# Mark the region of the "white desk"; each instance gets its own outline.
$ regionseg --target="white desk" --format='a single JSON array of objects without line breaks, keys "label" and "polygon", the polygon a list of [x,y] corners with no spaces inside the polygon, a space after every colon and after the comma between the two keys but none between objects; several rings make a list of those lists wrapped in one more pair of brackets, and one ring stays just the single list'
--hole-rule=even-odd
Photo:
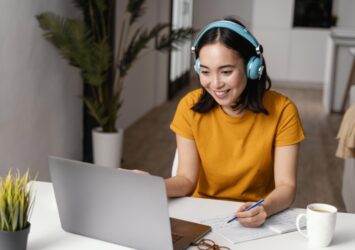
[{"label": "white desk", "polygon": [[[61,227],[56,204],[51,183],[39,182],[34,182],[34,189],[36,193],[36,198],[31,219],[31,230],[28,242],[28,250],[76,250],[80,249],[91,250],[124,250],[129,248],[73,234],[63,231]],[[174,199],[169,201],[170,216],[197,222],[204,218],[208,218],[219,215],[224,215],[236,209],[241,204],[235,202],[193,198],[189,197]],[[233,249],[248,250],[252,249],[275,250],[281,249],[296,250],[308,249],[306,240],[297,232],[289,233],[233,245],[216,234],[212,232],[205,236],[214,240],[217,244],[227,246]],[[338,213],[336,231],[331,247],[327,248],[331,250],[335,249],[344,250],[355,249],[355,214]]]}]

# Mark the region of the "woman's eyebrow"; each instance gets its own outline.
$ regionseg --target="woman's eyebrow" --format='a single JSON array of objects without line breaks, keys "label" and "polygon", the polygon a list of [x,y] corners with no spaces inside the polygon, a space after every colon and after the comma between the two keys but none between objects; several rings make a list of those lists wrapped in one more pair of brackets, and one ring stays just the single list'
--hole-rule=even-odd
[{"label": "woman's eyebrow", "polygon": [[200,64],[200,68],[201,67],[208,69],[208,67],[204,65]]},{"label": "woman's eyebrow", "polygon": [[232,68],[235,66],[231,64],[226,64],[228,65],[223,65],[218,68],[221,69],[228,68]]},{"label": "woman's eyebrow", "polygon": [[[223,65],[218,67],[218,69],[231,68],[235,67],[234,66],[233,64],[226,64],[228,65]],[[207,69],[209,69],[209,67],[205,65],[202,64],[199,66]]]}]

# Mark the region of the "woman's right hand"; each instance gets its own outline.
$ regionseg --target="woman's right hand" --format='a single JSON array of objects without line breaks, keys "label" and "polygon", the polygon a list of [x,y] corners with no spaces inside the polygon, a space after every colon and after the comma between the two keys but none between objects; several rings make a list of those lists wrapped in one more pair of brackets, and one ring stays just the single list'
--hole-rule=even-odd
[{"label": "woman's right hand", "polygon": [[248,208],[252,206],[255,203],[247,202],[242,205],[238,210],[236,214],[236,218],[237,217],[240,224],[246,227],[259,227],[266,221],[267,215],[267,214],[263,205],[258,206],[248,210]]}]

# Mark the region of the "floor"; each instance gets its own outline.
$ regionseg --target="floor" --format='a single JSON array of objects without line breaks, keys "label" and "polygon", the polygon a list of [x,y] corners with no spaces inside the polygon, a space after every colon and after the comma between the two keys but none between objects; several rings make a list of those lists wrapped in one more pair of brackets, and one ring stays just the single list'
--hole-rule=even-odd
[{"label": "floor", "polygon": [[[335,153],[337,145],[336,135],[342,118],[342,114],[334,114],[328,115],[324,113],[322,106],[322,90],[316,90],[301,89],[293,88],[277,87],[272,88],[284,94],[292,99],[298,108],[303,123],[306,139],[301,143],[298,173],[298,186],[296,199],[293,205],[295,207],[305,207],[308,203],[321,202],[332,204],[336,206],[339,211],[345,211],[345,207],[341,195],[341,190],[343,166],[343,160],[336,158]],[[172,100],[167,102],[152,110],[125,131],[123,158],[123,167],[129,169],[139,169],[147,171],[154,175],[165,177],[170,175],[175,149],[175,135],[170,131],[169,126],[179,100],[188,90],[195,87],[190,86]]]}]

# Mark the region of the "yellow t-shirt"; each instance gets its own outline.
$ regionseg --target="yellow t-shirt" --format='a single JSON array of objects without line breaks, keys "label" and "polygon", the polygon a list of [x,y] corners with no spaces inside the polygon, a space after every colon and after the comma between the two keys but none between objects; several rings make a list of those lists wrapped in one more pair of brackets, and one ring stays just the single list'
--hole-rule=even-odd
[{"label": "yellow t-shirt", "polygon": [[267,90],[263,99],[264,106],[268,110],[269,116],[262,113],[257,114],[247,110],[242,117],[232,117],[224,113],[223,109],[218,105],[207,113],[201,114],[190,109],[199,99],[203,89],[198,89],[189,93],[180,101],[170,128],[178,135],[195,141],[201,161],[201,166],[196,187],[193,196],[199,197],[245,201],[256,201],[265,197],[275,188],[273,167],[274,155],[274,147],[295,144],[303,140],[304,136],[303,130],[297,109],[290,99],[274,91]]}]

